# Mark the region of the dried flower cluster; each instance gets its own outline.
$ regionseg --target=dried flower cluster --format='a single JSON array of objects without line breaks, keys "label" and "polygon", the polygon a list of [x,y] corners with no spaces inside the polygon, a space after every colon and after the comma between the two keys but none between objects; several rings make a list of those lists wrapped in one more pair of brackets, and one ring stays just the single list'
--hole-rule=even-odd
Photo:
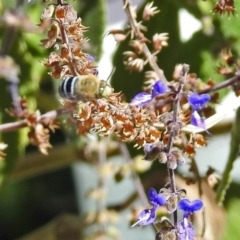
[{"label": "dried flower cluster", "polygon": [[54,131],[58,127],[55,123],[51,118],[40,119],[41,114],[38,110],[36,111],[37,112],[31,113],[28,108],[26,99],[20,99],[19,102],[20,109],[16,109],[16,108],[8,110],[7,110],[9,114],[13,117],[20,119],[25,119],[26,123],[30,130],[28,134],[29,139],[30,143],[38,147],[39,151],[44,154],[47,155],[48,153],[48,149],[52,147],[50,143],[49,144],[50,137],[49,130]]},{"label": "dried flower cluster", "polygon": [[44,10],[41,18],[41,22],[40,26],[43,27],[44,26],[48,28],[47,38],[41,40],[42,46],[46,48],[54,47],[58,51],[51,52],[50,56],[45,60],[41,63],[46,67],[55,69],[50,73],[52,77],[57,79],[62,77],[66,75],[76,75],[95,74],[95,67],[91,58],[88,54],[82,52],[81,45],[88,40],[84,38],[83,33],[87,31],[87,27],[83,26],[81,18],[77,18],[77,13],[71,5],[66,4],[62,5],[57,5],[54,10],[54,5],[50,5]]},{"label": "dried flower cluster", "polygon": [[221,14],[219,15],[225,15],[223,14],[227,13],[229,17],[231,14],[234,15],[236,10],[236,8],[234,6],[234,0],[219,0],[215,5],[215,6],[212,11],[212,12],[217,13]]},{"label": "dried flower cluster", "polygon": [[[108,136],[114,133],[121,141],[130,142],[136,142],[137,146],[143,146],[147,142],[155,142],[161,136],[161,131],[152,125],[158,122],[158,115],[153,112],[149,112],[145,109],[139,107],[131,106],[127,104],[121,102],[121,98],[119,94],[112,94],[109,98],[96,100],[92,102],[78,103],[74,111],[73,115],[78,121],[78,134],[85,134],[89,132],[94,132],[104,136]],[[70,103],[65,101],[65,106]]]}]

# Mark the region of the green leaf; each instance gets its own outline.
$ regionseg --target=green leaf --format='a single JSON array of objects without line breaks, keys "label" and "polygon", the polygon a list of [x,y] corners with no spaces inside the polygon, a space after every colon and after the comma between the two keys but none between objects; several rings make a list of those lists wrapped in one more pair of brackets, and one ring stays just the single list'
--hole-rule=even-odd
[{"label": "green leaf", "polygon": [[239,240],[240,238],[240,227],[239,229],[240,216],[239,212],[240,206],[240,200],[235,198],[236,199],[232,199],[229,204],[227,213],[227,217],[225,233],[223,239],[224,240],[230,240],[228,239],[235,240]]},{"label": "green leaf", "polygon": [[232,128],[231,136],[230,151],[226,165],[224,171],[222,175],[222,178],[217,190],[217,194],[216,198],[218,203],[222,203],[225,197],[226,192],[231,182],[231,173],[233,168],[234,162],[238,159],[239,155],[240,145],[240,107],[239,107],[236,112],[236,116],[235,121]]}]

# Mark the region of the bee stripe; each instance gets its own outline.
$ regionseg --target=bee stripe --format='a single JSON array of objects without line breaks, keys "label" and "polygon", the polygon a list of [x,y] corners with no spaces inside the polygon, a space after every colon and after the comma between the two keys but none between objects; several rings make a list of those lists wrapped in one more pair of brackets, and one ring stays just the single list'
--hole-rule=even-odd
[{"label": "bee stripe", "polygon": [[68,78],[62,81],[62,82],[59,89],[59,94],[64,98],[71,99],[75,99],[75,92],[74,94],[75,85],[77,78],[78,77],[72,77]]}]

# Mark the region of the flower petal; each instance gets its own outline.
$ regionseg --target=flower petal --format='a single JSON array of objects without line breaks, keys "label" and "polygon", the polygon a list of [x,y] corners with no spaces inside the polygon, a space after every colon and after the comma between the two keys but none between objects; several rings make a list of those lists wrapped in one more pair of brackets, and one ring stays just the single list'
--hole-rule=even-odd
[{"label": "flower petal", "polygon": [[190,104],[194,110],[201,110],[207,102],[209,102],[211,98],[209,94],[200,94],[202,95],[197,94],[193,93],[195,94],[190,95],[188,99],[188,100]]},{"label": "flower petal", "polygon": [[137,106],[143,106],[150,102],[152,99],[151,95],[145,92],[140,92],[142,93],[137,94],[132,100],[130,104],[130,105]]},{"label": "flower petal", "polygon": [[206,127],[206,124],[204,118],[203,118],[199,115],[197,111],[193,111],[191,118],[191,124],[200,128],[202,128],[209,134],[211,134],[207,131]]},{"label": "flower petal", "polygon": [[156,217],[156,211],[157,205],[153,205],[152,209],[146,209],[141,212],[138,217],[138,221],[131,226],[131,227],[140,226],[148,225],[154,222]]},{"label": "flower petal", "polygon": [[194,240],[195,238],[195,232],[193,227],[191,223],[185,218],[184,218],[178,222],[177,229],[178,239],[181,240]]},{"label": "flower petal", "polygon": [[95,60],[93,56],[89,54],[87,57],[90,62],[94,62],[94,60]]},{"label": "flower petal", "polygon": [[152,87],[152,98],[156,97],[157,95],[165,93],[168,89],[168,88],[161,80],[157,80],[159,81],[156,81],[154,85]]},{"label": "flower petal", "polygon": [[191,214],[196,211],[200,210],[203,206],[203,202],[202,201],[198,199],[193,201],[191,201],[186,198],[182,199],[181,199],[178,204],[178,208],[182,210],[187,213]]},{"label": "flower petal", "polygon": [[158,193],[160,194],[157,193],[155,189],[151,188],[150,188],[148,192],[148,194],[149,202],[153,204],[154,205],[162,206],[165,205],[166,201],[166,197],[162,194]]}]

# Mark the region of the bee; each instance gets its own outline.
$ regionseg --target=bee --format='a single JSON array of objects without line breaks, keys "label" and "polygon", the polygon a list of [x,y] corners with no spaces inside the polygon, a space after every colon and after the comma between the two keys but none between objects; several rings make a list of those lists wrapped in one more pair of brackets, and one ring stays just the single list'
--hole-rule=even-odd
[{"label": "bee", "polygon": [[100,80],[97,76],[90,74],[89,75],[69,76],[64,77],[60,85],[59,86],[59,93],[62,98],[74,101],[80,101],[78,100],[84,101],[101,98],[108,97],[113,91],[113,89],[109,86],[105,80]]}]

